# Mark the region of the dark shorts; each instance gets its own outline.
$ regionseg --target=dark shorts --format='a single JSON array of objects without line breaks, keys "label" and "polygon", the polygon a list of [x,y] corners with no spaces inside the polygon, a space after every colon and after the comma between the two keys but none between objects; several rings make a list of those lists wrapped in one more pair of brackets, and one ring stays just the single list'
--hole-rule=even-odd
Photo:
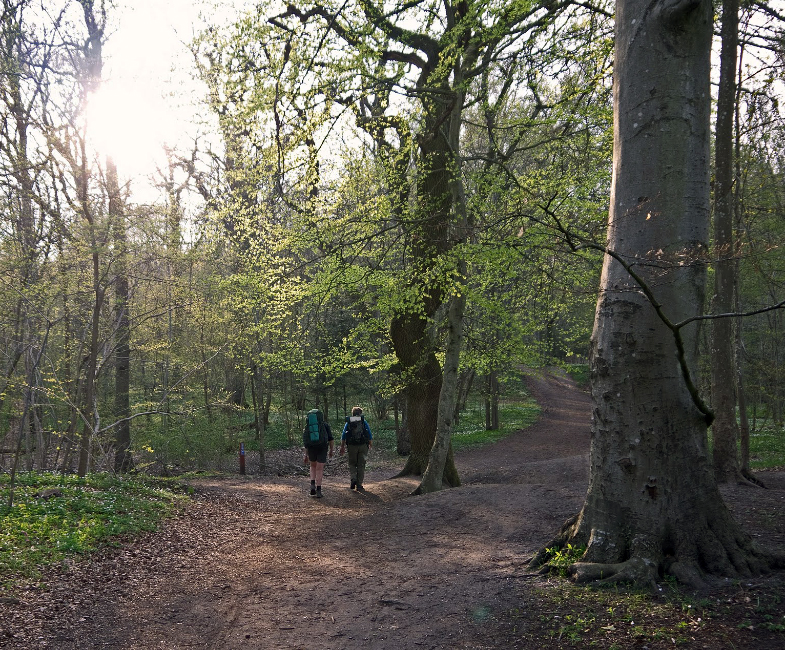
[{"label": "dark shorts", "polygon": [[328,455],[328,446],[321,447],[308,447],[307,450],[309,460],[312,462],[326,463]]}]

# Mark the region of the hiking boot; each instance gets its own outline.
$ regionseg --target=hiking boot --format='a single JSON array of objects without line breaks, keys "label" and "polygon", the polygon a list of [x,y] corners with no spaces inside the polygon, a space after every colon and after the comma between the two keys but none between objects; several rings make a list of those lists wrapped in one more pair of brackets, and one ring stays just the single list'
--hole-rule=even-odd
[{"label": "hiking boot", "polygon": [[320,486],[316,488],[316,498],[322,498],[323,496],[322,491]]},{"label": "hiking boot", "polygon": [[317,492],[315,488],[316,487],[311,487],[310,491],[310,495],[313,496],[314,496],[318,493]]},{"label": "hiking boot", "polygon": [[354,480],[352,480],[351,483],[350,489],[354,490],[357,486],[357,482]]},{"label": "hiking boot", "polygon": [[356,486],[356,490],[359,491],[364,491],[364,486],[358,483]]}]

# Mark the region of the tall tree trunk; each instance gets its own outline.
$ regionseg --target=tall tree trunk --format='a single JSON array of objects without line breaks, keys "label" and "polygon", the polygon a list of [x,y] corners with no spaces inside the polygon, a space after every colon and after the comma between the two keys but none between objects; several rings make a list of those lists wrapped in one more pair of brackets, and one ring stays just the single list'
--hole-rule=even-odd
[{"label": "tall tree trunk", "polygon": [[[22,414],[20,420],[19,427],[20,427],[16,450],[9,479],[7,508],[9,512],[13,505],[13,498],[18,461],[22,443],[24,437],[23,432],[24,429],[29,429],[27,422],[31,409],[33,400],[32,396],[33,390],[33,386],[29,381],[25,387]],[[51,324],[47,324],[46,332],[34,360],[31,359],[30,368],[30,373],[33,377],[37,375],[41,360],[46,353],[46,351]],[[32,358],[32,349],[30,352]]]},{"label": "tall tree trunk", "polygon": [[[714,231],[715,261],[714,292],[714,313],[725,314],[732,312],[734,305],[733,295],[735,286],[735,263],[733,179],[734,114],[735,116],[739,0],[723,0],[721,57],[715,140]],[[716,417],[712,425],[714,475],[718,482],[742,481],[737,454],[738,429],[736,415],[733,321],[730,317],[712,321],[711,374],[712,406]]]},{"label": "tall tree trunk", "polygon": [[[706,574],[742,577],[762,570],[771,560],[755,548],[731,517],[714,480],[707,447],[707,415],[683,370],[695,368],[697,334],[694,324],[678,330],[678,340],[661,316],[675,323],[699,314],[703,305],[710,204],[709,179],[710,52],[712,35],[712,1],[617,0],[614,78],[614,162],[608,241],[591,344],[591,390],[593,406],[590,483],[582,512],[566,525],[550,546],[587,546],[583,559],[570,568],[577,581],[651,583],[666,572],[689,584],[704,584]],[[546,554],[541,551],[532,563],[543,563]],[[685,366],[674,358],[678,349]],[[646,297],[641,282],[651,294]]]},{"label": "tall tree trunk", "polygon": [[[457,391],[458,374],[463,333],[463,326],[466,301],[466,292],[459,289],[458,295],[452,297],[448,315],[448,332],[442,386],[439,402],[437,428],[434,442],[429,453],[429,461],[421,482],[414,494],[421,494],[441,490],[444,486],[445,467],[451,455],[451,439]],[[465,277],[465,264],[462,260],[459,264],[460,275]]]},{"label": "tall tree trunk", "polygon": [[266,463],[265,454],[266,430],[264,414],[259,406],[259,387],[264,384],[261,380],[261,371],[255,363],[251,369],[251,388],[252,402],[254,414],[254,424],[257,438],[259,445],[259,453],[260,457],[259,464],[259,473],[263,472]]},{"label": "tall tree trunk", "polygon": [[[417,289],[420,293],[420,304],[396,315],[391,322],[390,332],[392,344],[406,381],[405,395],[411,446],[411,451],[401,475],[413,474],[422,475],[427,466],[431,448],[435,440],[442,383],[442,370],[436,356],[437,348],[431,331],[432,321],[443,301],[445,289],[441,280],[433,277],[432,271],[440,255],[447,253],[454,244],[450,239],[455,217],[454,208],[455,191],[453,184],[459,167],[454,139],[460,124],[461,94],[453,93],[445,80],[440,93],[429,93],[423,100],[426,112],[426,127],[419,141],[419,159],[422,174],[418,177],[416,214],[419,218],[412,246],[412,257],[418,267],[412,270]],[[459,483],[457,470],[450,456],[444,468],[444,481],[452,486]]]},{"label": "tall tree trunk", "polygon": [[441,390],[442,372],[430,339],[425,318],[412,314],[403,314],[393,319],[391,327],[391,337],[396,354],[406,374],[407,378],[404,394],[408,430],[411,444],[410,453],[401,475],[421,475],[427,466],[429,453],[435,437],[437,420],[439,395]]},{"label": "tall tree trunk", "polygon": [[[30,81],[38,83],[30,73],[28,44],[24,42],[24,29],[22,15],[25,8],[23,3],[12,5],[6,3],[0,19],[0,39],[4,68],[3,115],[7,124],[3,131],[3,141],[0,145],[7,159],[11,191],[4,207],[13,225],[14,234],[6,239],[7,253],[17,255],[13,264],[16,269],[16,278],[8,279],[20,296],[13,314],[14,345],[10,353],[0,400],[1,409],[19,361],[24,353],[24,379],[30,392],[37,379],[31,372],[32,348],[35,344],[35,324],[30,307],[34,289],[39,277],[37,254],[39,238],[37,234],[35,221],[33,163],[30,158],[30,137],[32,102],[24,89],[25,85],[34,97],[41,91],[40,87],[29,88]],[[31,434],[32,418],[27,418],[29,425],[20,429],[19,434],[27,446],[28,470],[33,466]]]},{"label": "tall tree trunk", "polygon": [[115,417],[121,421],[116,427],[114,468],[116,472],[122,473],[130,471],[133,467],[133,460],[131,452],[130,411],[130,326],[129,303],[129,283],[127,263],[127,241],[124,218],[116,165],[111,157],[107,157],[106,166],[109,217],[113,225],[116,254],[115,301],[116,315],[115,388]]},{"label": "tall tree trunk", "polygon": [[[81,215],[87,223],[91,249],[93,304],[88,336],[89,342],[84,394],[83,415],[84,420],[77,473],[81,478],[87,474],[90,454],[90,448],[95,427],[97,404],[96,398],[100,316],[106,291],[102,284],[98,236],[89,189],[90,174],[86,141],[87,134],[83,133],[79,141],[80,150],[77,177],[77,188]],[[104,28],[95,13],[93,0],[80,0],[88,35],[82,49],[86,67],[80,80],[84,99],[98,89],[102,76],[102,51]],[[103,5],[98,11],[103,11]]]},{"label": "tall tree trunk", "polygon": [[[104,289],[101,283],[98,252],[94,252],[92,256],[93,282],[93,295],[94,299],[89,329],[89,340],[87,366],[85,376],[84,399],[82,413],[84,421],[80,445],[79,461],[77,471],[78,476],[84,477],[89,470],[90,449],[95,426],[97,364],[99,349],[99,336],[100,314],[103,305],[104,295]],[[90,227],[94,250],[96,249],[94,228]]]},{"label": "tall tree trunk", "polygon": [[[739,50],[737,65],[736,99],[734,109],[735,138],[734,147],[735,182],[733,196],[733,203],[736,234],[734,264],[734,307],[737,314],[741,314],[740,271],[740,262],[743,229],[741,203],[742,191],[740,185],[742,136],[740,126],[741,96],[742,90],[744,47]],[[736,373],[736,391],[739,414],[740,468],[743,476],[753,482],[761,482],[753,477],[750,466],[750,425],[748,417],[742,358],[743,354],[742,325],[742,317],[737,317],[735,327],[735,348],[734,357]]]}]

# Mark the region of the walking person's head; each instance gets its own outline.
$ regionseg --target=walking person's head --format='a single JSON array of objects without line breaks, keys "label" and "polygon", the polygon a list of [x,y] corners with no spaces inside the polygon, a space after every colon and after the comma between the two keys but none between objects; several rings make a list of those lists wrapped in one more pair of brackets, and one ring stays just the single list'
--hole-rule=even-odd
[{"label": "walking person's head", "polygon": [[364,413],[362,408],[358,406],[354,406],[352,409],[351,414],[353,416],[360,416]]}]

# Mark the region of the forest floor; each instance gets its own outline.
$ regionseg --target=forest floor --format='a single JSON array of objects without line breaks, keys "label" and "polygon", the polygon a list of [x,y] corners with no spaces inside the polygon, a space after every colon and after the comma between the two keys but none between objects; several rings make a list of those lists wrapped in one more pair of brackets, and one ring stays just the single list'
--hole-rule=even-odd
[{"label": "forest floor", "polygon": [[[350,490],[345,457],[329,462],[322,499],[309,498],[307,477],[290,473],[194,481],[195,496],[178,516],[164,523],[158,531],[53,571],[42,586],[30,587],[18,601],[0,602],[0,647],[78,649],[107,648],[332,649],[640,648],[785,649],[785,576],[781,571],[762,578],[729,582],[702,594],[684,593],[665,580],[655,594],[576,587],[562,578],[529,573],[526,562],[581,506],[588,480],[589,397],[565,377],[531,376],[527,382],[543,410],[538,423],[493,445],[456,455],[463,486],[424,496],[409,496],[418,483],[415,478],[391,479],[404,462],[397,458],[373,458],[364,493]],[[785,551],[785,471],[760,473],[769,489],[729,486],[722,493],[749,533],[765,548]],[[293,450],[272,461],[282,468],[298,464],[301,452]]]}]

